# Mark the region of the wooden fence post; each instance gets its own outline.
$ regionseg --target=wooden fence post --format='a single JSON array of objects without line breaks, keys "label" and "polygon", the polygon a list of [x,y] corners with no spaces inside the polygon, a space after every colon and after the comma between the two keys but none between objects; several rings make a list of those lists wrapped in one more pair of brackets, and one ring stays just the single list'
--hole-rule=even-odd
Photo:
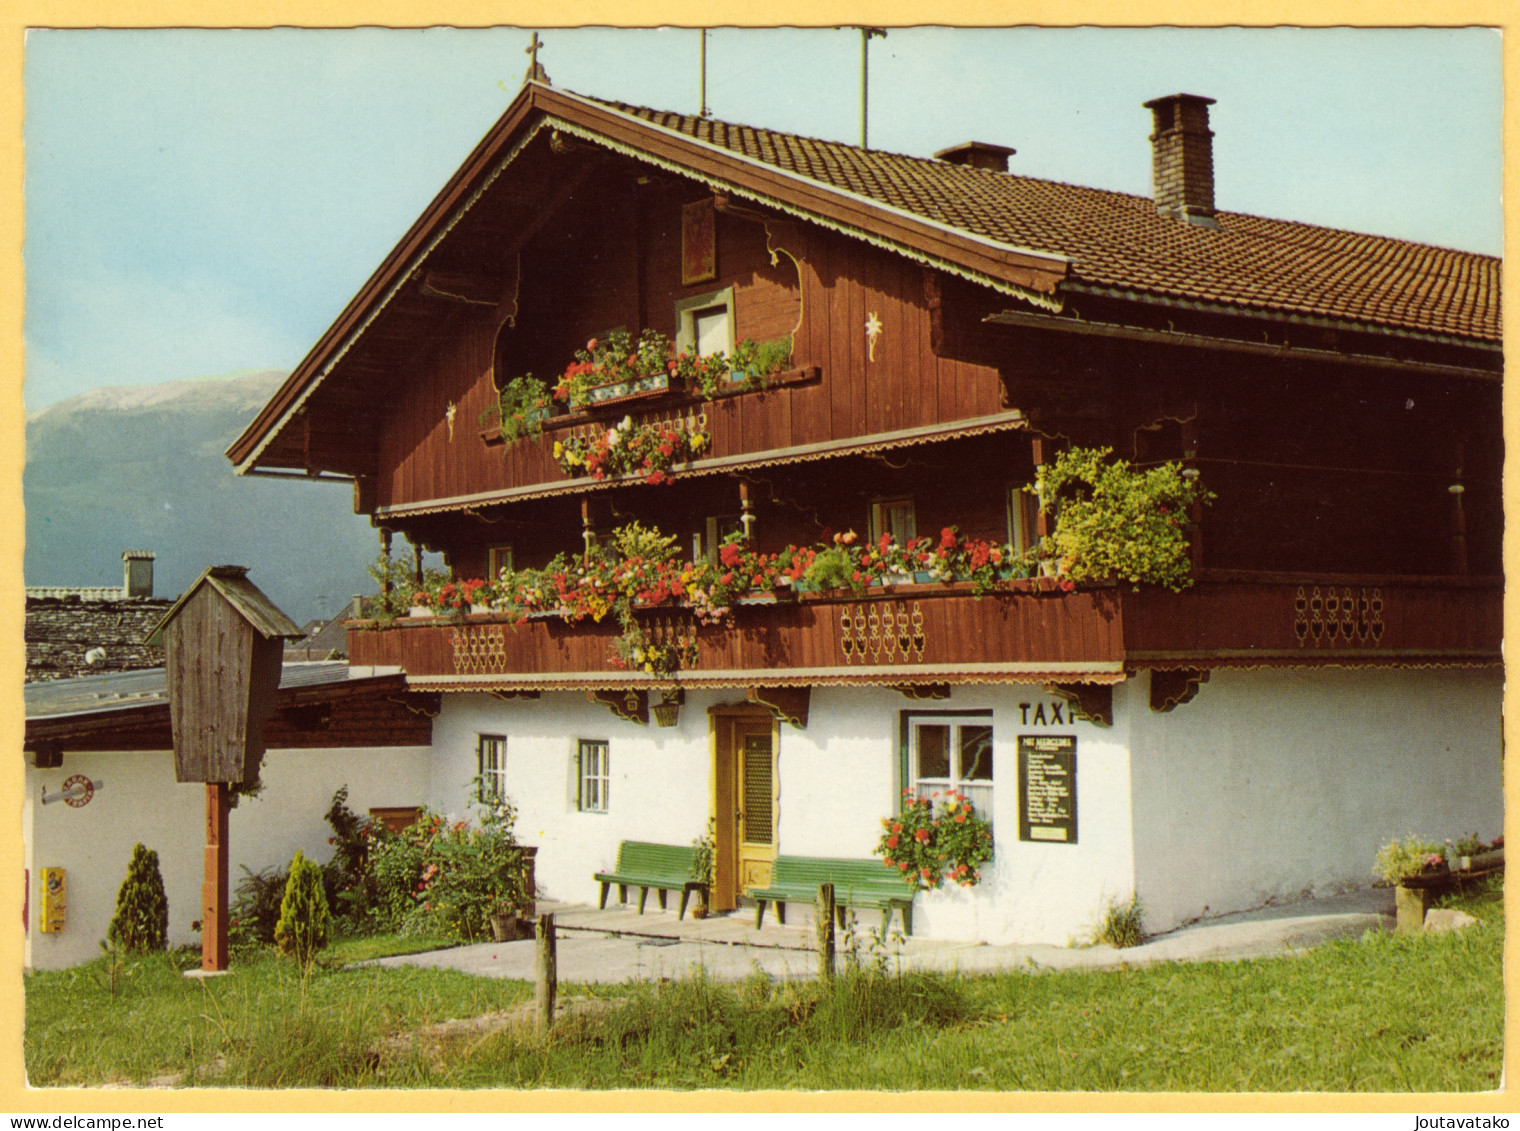
[{"label": "wooden fence post", "polygon": [[556,936],[553,913],[546,913],[539,917],[536,926],[536,1031],[541,1036],[547,1034],[553,1023],[557,982]]},{"label": "wooden fence post", "polygon": [[819,944],[818,975],[821,980],[831,980],[835,971],[835,896],[833,883],[824,883],[819,886],[815,911],[815,925]]}]

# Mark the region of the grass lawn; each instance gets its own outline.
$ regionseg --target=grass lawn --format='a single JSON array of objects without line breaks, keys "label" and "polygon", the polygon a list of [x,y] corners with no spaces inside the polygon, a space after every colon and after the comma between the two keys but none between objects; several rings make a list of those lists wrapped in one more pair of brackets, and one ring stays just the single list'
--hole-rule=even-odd
[{"label": "grass lawn", "polygon": [[227,978],[183,979],[193,956],[151,956],[125,964],[113,991],[107,962],[28,976],[25,1054],[29,1081],[36,1086],[146,1081],[178,1072],[181,1083],[230,1086],[904,1089],[1306,1091],[1465,1091],[1497,1088],[1503,1059],[1502,889],[1497,885],[1452,900],[1481,921],[1458,933],[1412,937],[1381,935],[1327,945],[1307,955],[1244,962],[1177,964],[1142,970],[955,977],[861,973],[839,977],[831,988],[754,979],[731,987],[693,978],[671,983],[581,987],[562,983],[560,993],[616,999],[604,1014],[562,1021],[548,1043],[516,1029],[426,1037],[398,1050],[380,1050],[381,1039],[442,1021],[506,1009],[532,999],[532,986],[444,971],[401,968],[340,969],[339,963],[396,951],[412,940],[350,940],[308,977],[270,953],[244,960]]}]

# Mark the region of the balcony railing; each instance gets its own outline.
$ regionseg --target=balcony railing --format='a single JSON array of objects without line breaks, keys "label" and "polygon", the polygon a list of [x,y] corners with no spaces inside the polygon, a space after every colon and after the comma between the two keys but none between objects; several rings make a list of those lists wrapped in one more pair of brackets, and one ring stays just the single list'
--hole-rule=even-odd
[{"label": "balcony railing", "polygon": [[1461,583],[1339,578],[1325,581],[1203,582],[1182,593],[1106,586],[1061,593],[1035,580],[977,597],[969,585],[913,585],[872,589],[862,596],[803,593],[791,600],[762,599],[736,607],[726,623],[699,625],[687,610],[666,605],[636,613],[651,642],[695,645],[696,662],[669,676],[624,670],[616,664],[613,643],[621,631],[615,619],[569,621],[550,613],[519,622],[494,614],[351,623],[348,648],[353,664],[402,665],[415,689],[502,690],[593,689],[678,684],[686,687],[854,684],[909,687],[992,682],[1112,683],[1143,667],[1487,665],[1500,662],[1503,587],[1496,581]]}]

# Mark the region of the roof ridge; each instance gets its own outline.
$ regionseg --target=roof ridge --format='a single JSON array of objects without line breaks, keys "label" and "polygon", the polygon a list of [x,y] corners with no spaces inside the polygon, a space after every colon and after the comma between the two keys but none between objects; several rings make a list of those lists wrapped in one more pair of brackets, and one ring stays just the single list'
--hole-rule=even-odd
[{"label": "roof ridge", "polygon": [[[1064,189],[1150,204],[1154,198],[1144,194],[1010,171],[1000,172],[887,149],[865,148],[848,142],[711,117],[704,117],[585,94],[564,88],[555,89],[635,117],[672,118],[699,123],[705,122],[727,131],[747,130],[773,138],[786,138],[839,150],[868,159],[883,158],[912,162],[937,174],[972,180],[983,179],[988,186],[1004,185],[1011,181],[1056,186]],[[1502,263],[1502,256],[1423,241],[1319,223],[1227,209],[1216,209],[1216,216],[1250,220],[1284,229],[1343,234],[1384,244],[1435,250]],[[727,139],[704,138],[693,132],[694,137],[726,149],[733,148]],[[760,155],[762,163],[776,163]],[[804,171],[799,174],[817,180]]]}]

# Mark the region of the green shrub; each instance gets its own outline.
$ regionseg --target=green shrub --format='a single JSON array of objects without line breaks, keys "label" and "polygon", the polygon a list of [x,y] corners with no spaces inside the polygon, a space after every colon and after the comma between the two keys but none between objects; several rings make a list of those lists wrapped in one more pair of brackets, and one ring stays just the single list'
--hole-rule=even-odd
[{"label": "green shrub", "polygon": [[480,805],[474,826],[466,821],[447,822],[438,814],[424,810],[415,823],[401,832],[373,839],[369,866],[375,887],[375,922],[380,929],[408,934],[425,934],[471,941],[488,937],[491,915],[511,912],[529,902],[534,894],[526,888],[526,862],[513,833],[516,811],[509,801],[499,800]]},{"label": "green shrub", "polygon": [[168,905],[156,851],[147,849],[140,841],[134,846],[126,877],[118,892],[116,911],[108,927],[108,938],[112,944],[129,953],[166,950],[167,945]]},{"label": "green shrub", "polygon": [[237,884],[229,912],[228,945],[239,948],[273,944],[285,890],[288,882],[288,872],[273,866],[256,873],[243,866],[244,875]]},{"label": "green shrub", "polygon": [[1119,948],[1126,948],[1141,945],[1145,940],[1143,925],[1143,908],[1137,896],[1132,896],[1127,902],[1121,903],[1116,900],[1111,900],[1094,934],[1094,943],[1107,943]]},{"label": "green shrub", "polygon": [[839,546],[832,546],[818,552],[804,571],[803,580],[815,590],[823,591],[848,588],[859,590],[865,587],[859,579],[859,572],[847,551]]},{"label": "green shrub", "polygon": [[1390,883],[1396,883],[1405,876],[1419,875],[1427,866],[1433,866],[1443,859],[1443,846],[1438,842],[1422,839],[1411,835],[1402,840],[1391,841],[1380,849],[1376,857],[1376,870],[1381,877]]},{"label": "green shrub", "polygon": [[317,951],[327,944],[330,931],[330,914],[323,890],[321,869],[297,850],[292,862],[274,938],[282,951],[293,956],[304,966],[310,967]]}]

